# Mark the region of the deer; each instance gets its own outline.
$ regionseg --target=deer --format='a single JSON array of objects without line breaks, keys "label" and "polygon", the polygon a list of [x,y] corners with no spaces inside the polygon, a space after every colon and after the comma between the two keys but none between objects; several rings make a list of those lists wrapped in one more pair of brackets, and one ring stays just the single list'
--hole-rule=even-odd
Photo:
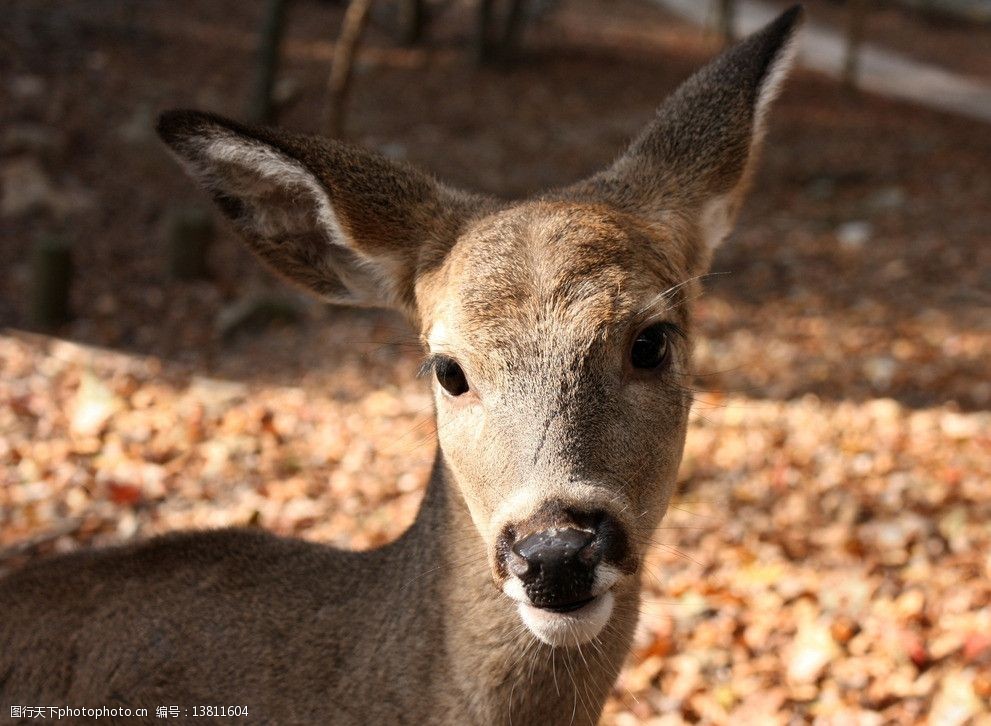
[{"label": "deer", "polygon": [[[767,131],[767,114],[794,59],[802,10],[795,6],[697,71],[663,102],[654,118],[611,165],[586,179],[518,202],[454,190],[410,166],[334,140],[241,124],[203,111],[172,110],[159,117],[158,133],[183,168],[206,189],[254,253],[277,273],[326,301],[398,310],[420,335],[434,400],[438,447],[421,506],[405,534],[378,549],[358,553],[246,528],[169,534],[143,542],[67,554],[27,564],[0,581],[0,709],[16,703],[152,709],[156,706],[244,706],[249,724],[596,724],[632,645],[640,612],[644,558],[675,489],[691,403],[692,306],[715,249],[731,231]],[[207,714],[200,723],[231,723],[230,714]]]}]

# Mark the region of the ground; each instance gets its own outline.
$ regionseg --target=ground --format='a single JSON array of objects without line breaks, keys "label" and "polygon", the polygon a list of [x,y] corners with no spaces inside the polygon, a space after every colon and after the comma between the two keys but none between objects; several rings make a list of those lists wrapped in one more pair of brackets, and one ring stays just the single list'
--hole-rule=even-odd
[{"label": "ground", "polygon": [[[991,136],[988,126],[868,96],[845,94],[829,80],[799,71],[775,110],[765,156],[737,230],[718,253],[698,309],[698,393],[676,504],[657,533],[638,644],[606,710],[605,723],[991,723],[991,375]],[[248,524],[340,545],[369,548],[399,534],[416,511],[435,441],[427,382],[415,377],[420,355],[414,335],[389,315],[333,308],[298,299],[299,320],[222,335],[218,326],[245,298],[281,289],[219,223],[208,282],[175,282],[167,276],[165,230],[173,212],[206,202],[163,152],[150,129],[157,110],[186,105],[242,116],[263,3],[208,0],[115,4],[86,0],[51,4],[22,0],[4,11],[0,62],[0,323],[0,570],[54,551],[130,540],[182,527]],[[442,17],[428,49],[400,49],[374,28],[359,66],[347,127],[352,139],[416,163],[454,184],[512,197],[579,178],[610,160],[673,87],[716,50],[715,41],[644,3],[570,0],[530,34],[525,59],[509,69],[478,70],[468,61],[466,13],[456,4]],[[279,94],[286,100],[280,124],[319,133],[324,119],[324,88],[341,8],[315,0],[292,3]],[[74,321],[48,336],[29,331],[30,249],[45,234],[60,234],[75,245]],[[952,54],[955,35],[927,29],[927,43]]]}]

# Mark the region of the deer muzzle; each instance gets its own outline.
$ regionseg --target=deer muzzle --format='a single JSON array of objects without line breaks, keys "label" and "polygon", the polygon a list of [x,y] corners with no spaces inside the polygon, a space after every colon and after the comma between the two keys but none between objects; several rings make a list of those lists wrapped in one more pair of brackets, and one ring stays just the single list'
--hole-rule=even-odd
[{"label": "deer muzzle", "polygon": [[628,558],[627,540],[621,523],[604,511],[583,512],[550,503],[525,521],[504,528],[498,548],[499,568],[505,575],[503,591],[518,604],[521,618],[537,637],[552,645],[573,645],[585,642],[598,634],[610,617],[613,601],[612,587],[619,578]]}]

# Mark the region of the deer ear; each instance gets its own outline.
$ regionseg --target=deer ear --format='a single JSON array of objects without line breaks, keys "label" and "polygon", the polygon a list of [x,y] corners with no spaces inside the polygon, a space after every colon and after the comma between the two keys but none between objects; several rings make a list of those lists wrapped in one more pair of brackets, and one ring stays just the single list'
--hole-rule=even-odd
[{"label": "deer ear", "polygon": [[794,6],[760,31],[740,42],[693,75],[661,106],[654,120],[611,167],[565,192],[574,195],[608,202],[649,219],[664,219],[670,212],[689,213],[696,220],[705,245],[709,251],[725,239],[733,224],[766,129],[767,114],[795,57],[796,33],[802,14],[801,6]]},{"label": "deer ear", "polygon": [[209,114],[190,111],[171,111],[160,116],[157,131],[186,170],[206,188],[255,253],[278,272],[332,302],[397,308],[415,314],[414,281],[418,271],[440,261],[454,242],[464,221],[470,217],[481,200],[446,188],[424,174],[371,153],[329,140],[243,125]]}]

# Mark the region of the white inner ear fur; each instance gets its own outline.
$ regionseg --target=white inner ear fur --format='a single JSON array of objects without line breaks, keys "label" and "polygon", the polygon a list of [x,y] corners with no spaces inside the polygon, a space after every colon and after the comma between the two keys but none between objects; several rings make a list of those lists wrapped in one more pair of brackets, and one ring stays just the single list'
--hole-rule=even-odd
[{"label": "white inner ear fur", "polygon": [[[346,233],[325,190],[317,179],[300,163],[262,143],[236,136],[219,134],[200,138],[197,153],[177,155],[184,167],[207,188],[248,202],[252,206],[251,219],[242,221],[261,237],[274,237],[290,234],[306,234],[314,231],[311,211],[315,211],[317,226],[329,244],[349,249],[357,255],[353,266],[334,265],[335,272],[353,297],[345,299],[328,299],[332,302],[365,305],[395,305],[398,299],[394,281],[400,278],[396,266],[386,259],[369,259],[358,251],[351,236]],[[308,205],[295,210],[274,204],[264,198],[273,188],[307,201]]]},{"label": "white inner ear fur", "polygon": [[[326,232],[329,241],[334,244],[353,249],[353,242],[343,229],[326,193],[316,178],[299,163],[262,144],[234,137],[220,137],[205,140],[202,152],[204,157],[218,164],[227,164],[242,168],[256,181],[256,189],[235,189],[236,194],[257,195],[264,193],[266,186],[271,185],[287,190],[295,190],[309,197],[317,212],[317,219]],[[256,231],[263,235],[284,232],[287,219],[282,215],[274,215],[272,210],[262,209],[256,221],[262,227]],[[223,179],[208,168],[198,170],[201,177],[214,187],[223,186]]]},{"label": "white inner ear fur", "polygon": [[699,219],[699,224],[704,243],[710,250],[714,249],[724,241],[731,231],[735,220],[734,207],[734,194],[730,192],[716,197],[706,202],[702,209]]},{"label": "white inner ear fur", "polygon": [[[767,125],[767,114],[772,103],[780,93],[784,81],[793,65],[797,55],[799,34],[797,30],[781,47],[773,60],[760,86],[754,111],[753,129],[749,155],[752,160],[766,133]],[[713,198],[706,202],[701,211],[699,219],[700,229],[705,243],[711,251],[723,242],[732,230],[735,220],[739,195],[735,189],[727,193]],[[749,169],[744,172],[740,185],[745,185],[750,171]]]}]

